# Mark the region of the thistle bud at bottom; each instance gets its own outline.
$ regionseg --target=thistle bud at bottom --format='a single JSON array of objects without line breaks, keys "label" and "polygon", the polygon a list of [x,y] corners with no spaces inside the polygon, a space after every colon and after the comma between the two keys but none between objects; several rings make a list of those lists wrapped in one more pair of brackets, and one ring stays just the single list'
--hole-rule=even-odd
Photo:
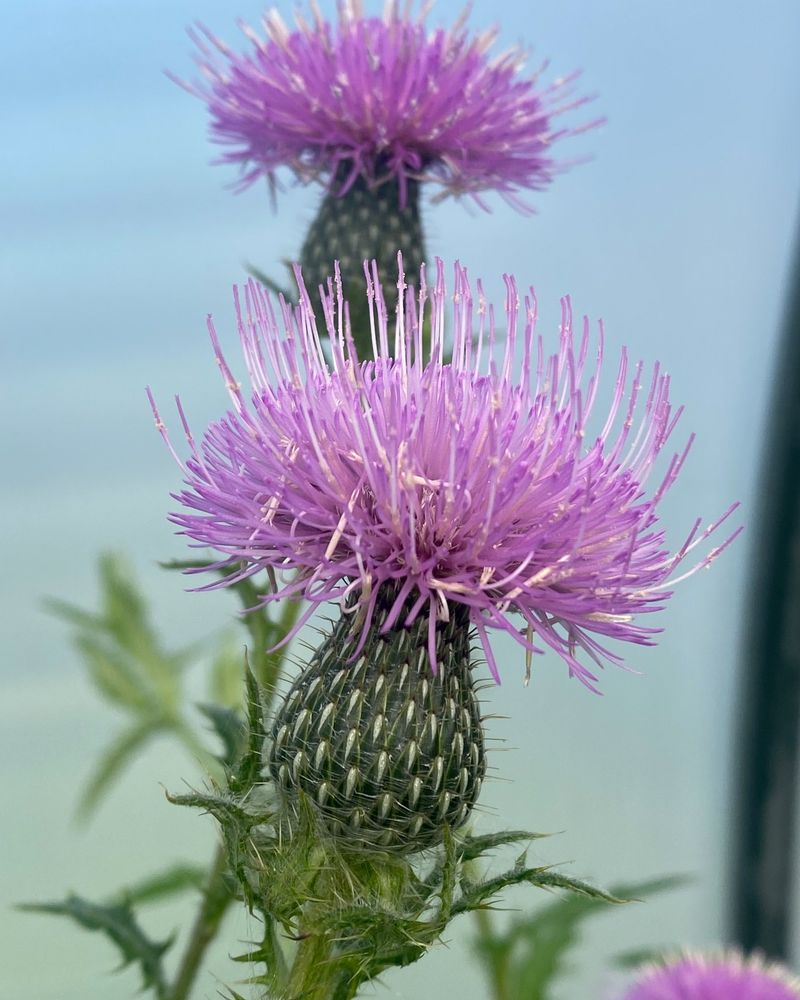
[{"label": "thistle bud at bottom", "polygon": [[472,676],[468,608],[454,607],[449,621],[436,624],[437,670],[433,672],[428,651],[428,620],[421,615],[412,626],[380,631],[389,609],[377,609],[362,651],[353,657],[359,638],[348,615],[341,617],[287,693],[272,726],[268,758],[269,771],[285,803],[290,824],[304,795],[324,830],[346,847],[371,847],[410,853],[442,843],[446,829],[456,829],[467,820],[478,798],[486,768],[482,722]]}]

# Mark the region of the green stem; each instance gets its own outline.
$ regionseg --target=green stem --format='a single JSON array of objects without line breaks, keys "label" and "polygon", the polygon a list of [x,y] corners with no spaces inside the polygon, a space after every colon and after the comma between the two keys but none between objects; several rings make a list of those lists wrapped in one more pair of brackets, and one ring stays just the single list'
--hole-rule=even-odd
[{"label": "green stem", "polygon": [[[234,897],[234,891],[226,877],[228,867],[226,850],[223,845],[219,845],[213,859],[200,908],[198,912],[174,983],[167,996],[167,1000],[186,1000],[190,995],[207,949],[216,936],[224,916]],[[285,648],[267,658],[267,670],[262,682],[267,709],[274,695],[275,687],[285,656]],[[189,727],[180,724],[176,727],[185,745],[212,771],[215,763]],[[295,624],[302,605],[302,601],[287,601],[277,624],[277,629],[281,637],[285,636]],[[298,952],[298,960],[301,955],[302,947]]]},{"label": "green stem", "polygon": [[474,915],[479,931],[479,938],[487,946],[483,951],[483,964],[492,988],[493,1000],[508,1000],[507,963],[504,957],[488,948],[494,936],[494,931],[488,910],[480,908],[474,911]]},{"label": "green stem", "polygon": [[335,986],[327,969],[327,965],[330,954],[330,943],[323,934],[311,934],[300,940],[292,967],[290,971],[285,993],[286,997],[301,997],[305,1000],[332,1000]]},{"label": "green stem", "polygon": [[234,891],[225,876],[228,868],[226,852],[223,845],[219,845],[213,860],[200,909],[195,920],[174,984],[168,994],[168,1000],[185,1000],[189,997],[207,948],[216,935],[225,914],[234,897]]}]

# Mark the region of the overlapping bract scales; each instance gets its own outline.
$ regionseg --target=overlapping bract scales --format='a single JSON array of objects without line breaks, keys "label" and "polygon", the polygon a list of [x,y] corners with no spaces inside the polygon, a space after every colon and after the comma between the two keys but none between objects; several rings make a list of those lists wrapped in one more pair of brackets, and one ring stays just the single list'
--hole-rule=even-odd
[{"label": "overlapping bract scales", "polygon": [[[341,294],[331,282],[321,304],[333,359],[326,361],[310,299],[299,275],[300,303],[294,310],[281,300],[278,311],[264,289],[252,281],[236,299],[239,332],[253,391],[248,401],[230,370],[210,322],[214,349],[234,406],[196,445],[180,410],[191,448],[175,523],[200,546],[212,546],[245,576],[263,569],[292,571],[263,601],[301,595],[314,606],[335,598],[354,614],[354,625],[366,638],[378,598],[393,593],[392,609],[380,620],[383,631],[428,616],[431,663],[435,670],[435,622],[447,619],[452,602],[466,605],[493,674],[499,675],[486,630],[504,629],[532,653],[549,646],[567,662],[571,673],[592,688],[597,678],[592,665],[621,661],[605,639],[651,644],[655,630],[639,623],[637,616],[661,609],[686,558],[731,512],[703,530],[698,519],[677,552],[669,552],[658,516],[659,504],[678,476],[690,445],[668,456],[648,493],[645,486],[678,421],[669,401],[669,379],[656,364],[649,376],[622,351],[605,426],[592,438],[588,432],[603,363],[602,325],[594,339],[587,319],[576,336],[569,300],[564,300],[558,347],[550,356],[535,330],[536,302],[531,291],[520,306],[516,283],[507,276],[502,343],[479,281],[474,297],[465,270],[456,263],[452,296],[447,291],[441,260],[431,289],[422,270],[417,291],[407,285],[400,266],[398,312],[390,330],[376,270],[366,270],[374,359],[357,359]],[[709,563],[731,538],[692,563],[689,572]],[[446,312],[452,327],[452,360],[445,360]],[[424,353],[422,325],[430,324],[430,347]]]},{"label": "overlapping bract scales", "polygon": [[286,695],[273,722],[269,747],[269,773],[289,805],[289,828],[301,796],[305,795],[329,833],[353,845],[370,845],[402,850],[418,850],[440,843],[445,829],[459,829],[468,819],[480,795],[486,767],[481,715],[470,663],[470,633],[466,609],[457,609],[437,630],[438,674],[431,675],[425,622],[381,636],[378,628],[372,629],[356,661],[349,656],[354,641],[348,616],[341,616]]},{"label": "overlapping bract scales", "polygon": [[766,962],[757,955],[745,957],[735,949],[715,955],[686,954],[647,969],[624,994],[622,1000],[800,1000],[800,980],[784,966]]},{"label": "overlapping bract scales", "polygon": [[327,23],[313,5],[309,20],[299,15],[292,31],[273,9],[263,18],[263,35],[247,25],[242,25],[250,50],[238,54],[204,29],[194,35],[203,80],[183,86],[208,104],[212,140],[229,148],[220,160],[241,166],[241,187],[264,175],[273,186],[277,169],[286,166],[300,179],[331,184],[341,164],[349,167],[335,184],[341,194],[360,176],[375,184],[394,178],[400,186],[402,205],[408,176],[436,181],[444,194],[469,194],[480,204],[480,191],[497,190],[521,207],[516,192],[546,187],[559,167],[550,150],[555,140],[584,130],[596,121],[570,129],[553,124],[558,115],[585,102],[570,93],[571,76],[540,87],[538,75],[522,76],[523,54],[517,49],[491,57],[495,31],[470,36],[463,15],[450,29],[427,30],[424,11],[416,20],[391,2],[382,17],[365,17],[361,3],[342,2],[337,24]]}]

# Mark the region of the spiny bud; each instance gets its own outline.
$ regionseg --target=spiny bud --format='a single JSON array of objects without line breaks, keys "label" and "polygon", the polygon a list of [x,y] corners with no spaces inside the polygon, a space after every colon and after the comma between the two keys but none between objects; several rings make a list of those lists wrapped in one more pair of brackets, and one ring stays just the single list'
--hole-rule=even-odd
[{"label": "spiny bud", "polygon": [[[347,183],[351,165],[345,162],[340,165],[312,223],[302,246],[300,262],[306,285],[313,293],[319,285],[326,286],[332,271],[332,261],[338,260],[345,299],[349,299],[351,327],[360,358],[369,358],[372,352],[367,304],[360,292],[364,284],[364,261],[376,261],[380,274],[391,275],[395,269],[398,250],[402,251],[408,272],[415,275],[425,260],[424,238],[419,209],[420,185],[415,178],[403,178],[404,190],[402,198],[398,182],[393,176],[375,185],[359,174],[345,193],[340,193]],[[397,297],[396,286],[386,283],[383,292],[389,311],[393,313]]]},{"label": "spiny bud", "polygon": [[437,673],[433,673],[428,651],[428,619],[421,617],[409,628],[395,628],[382,635],[379,629],[386,612],[377,613],[359,656],[352,658],[359,637],[347,615],[343,615],[289,690],[272,726],[268,768],[288,807],[290,821],[301,793],[307,797],[328,833],[353,847],[370,846],[408,852],[438,845],[446,828],[457,828],[466,821],[479,796],[486,768],[481,718],[472,678],[468,614],[465,608],[454,608],[449,621],[436,624]]}]

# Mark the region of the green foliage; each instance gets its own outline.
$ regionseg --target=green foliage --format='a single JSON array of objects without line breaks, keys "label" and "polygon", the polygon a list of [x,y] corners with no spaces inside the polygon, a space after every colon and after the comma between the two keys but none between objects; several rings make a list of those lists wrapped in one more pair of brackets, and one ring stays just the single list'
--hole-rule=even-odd
[{"label": "green foliage", "polygon": [[[228,589],[235,593],[245,614],[239,619],[250,637],[249,652],[250,666],[269,704],[273,695],[283,661],[283,651],[269,652],[291,629],[295,623],[300,606],[299,602],[287,599],[282,604],[282,614],[276,621],[270,618],[261,598],[261,589],[248,577],[230,584]],[[210,561],[189,561],[173,560],[161,564],[164,569],[183,571],[216,567],[217,563]],[[239,570],[235,567],[217,568],[216,572],[223,578],[233,577]],[[241,665],[239,665],[239,677],[241,677]]]},{"label": "green foliage", "polygon": [[[168,735],[177,739],[211,776],[221,781],[224,771],[219,765],[229,765],[238,755],[246,729],[240,709],[242,697],[242,645],[226,633],[211,653],[209,683],[211,702],[198,707],[222,742],[222,753],[216,757],[206,749],[189,722],[184,703],[183,674],[201,652],[195,649],[168,650],[160,641],[146,603],[128,566],[119,554],[105,553],[99,558],[100,611],[88,611],[59,599],[47,599],[45,607],[75,628],[74,643],[86,665],[89,678],[100,695],[129,719],[101,756],[79,799],[78,817],[88,819],[119,776],[157,736]],[[299,609],[296,602],[286,601],[282,617],[274,622],[260,605],[259,590],[250,578],[231,585],[247,614],[240,619],[250,639],[252,666],[268,697],[275,688],[283,654],[266,652],[290,630]],[[184,569],[213,564],[171,562],[165,568]]]},{"label": "green foliage", "polygon": [[211,663],[209,679],[209,696],[213,704],[236,710],[241,710],[242,691],[243,653],[241,635],[229,630],[222,635]]},{"label": "green foliage", "polygon": [[207,717],[213,730],[222,743],[222,754],[216,758],[224,765],[229,767],[238,759],[246,734],[246,729],[241,712],[224,706],[212,703],[198,704],[198,709]]},{"label": "green foliage", "polygon": [[[258,789],[261,763],[261,749],[264,737],[264,708],[258,684],[248,665],[245,674],[247,725],[240,724],[238,732],[238,751],[226,766],[224,783],[209,793],[192,792],[184,795],[168,795],[168,800],[174,804],[198,808],[213,816],[219,823],[227,851],[229,868],[241,885],[243,896],[250,902],[250,885],[246,873],[246,856],[253,828],[272,821],[272,812],[262,804],[259,809],[258,796],[253,793]],[[236,743],[232,737],[229,746],[232,751]]]},{"label": "green foliage", "polygon": [[549,889],[562,889],[586,898],[596,903],[614,903],[619,904],[629,901],[599,889],[589,884],[554,871],[549,865],[532,868],[526,867],[524,854],[509,871],[475,884],[466,880],[462,886],[462,897],[453,907],[453,915],[485,908],[503,890],[515,885],[527,884]]},{"label": "green foliage", "polygon": [[126,901],[132,905],[159,902],[188,891],[200,891],[207,876],[205,868],[187,863],[177,863],[157,873],[127,887],[119,893],[120,902]]},{"label": "green foliage", "polygon": [[182,676],[193,658],[193,650],[170,650],[162,644],[150,620],[149,611],[130,571],[119,555],[105,553],[99,559],[100,612],[89,612],[61,600],[51,599],[45,603],[48,609],[71,624],[75,630],[74,642],[86,665],[89,677],[99,694],[128,717],[128,721],[101,756],[80,798],[77,815],[86,820],[122,772],[155,737],[165,734],[173,735],[206,767],[215,765],[213,759],[197,738],[182,712]]},{"label": "green foliage", "polygon": [[179,678],[189,661],[189,651],[169,652],[162,647],[150,623],[147,609],[129,570],[119,556],[107,553],[99,558],[101,609],[99,614],[87,612],[62,600],[50,599],[45,603],[49,610],[69,622],[77,629],[75,644],[84,657],[91,678],[100,694],[117,706],[132,713],[151,716],[160,715],[169,716],[177,706],[179,690]]},{"label": "green foliage", "polygon": [[79,818],[86,820],[96,808],[117,777],[139,752],[143,750],[153,737],[172,728],[162,718],[156,716],[135,721],[118,735],[104,751],[83,790],[77,808]]},{"label": "green foliage", "polygon": [[614,966],[619,969],[629,970],[636,969],[644,965],[653,964],[659,961],[663,961],[664,956],[679,953],[682,949],[680,945],[674,944],[655,947],[643,948],[626,951],[615,956],[613,960]]},{"label": "green foliage", "polygon": [[23,904],[20,909],[31,912],[49,913],[69,917],[86,929],[103,933],[118,949],[122,956],[122,968],[136,962],[140,968],[143,989],[152,989],[158,1000],[167,1000],[168,994],[162,963],[163,956],[173,943],[173,937],[161,942],[154,942],[146,936],[137,923],[129,901],[107,904],[93,903],[72,893],[62,902]]},{"label": "green foliage", "polygon": [[465,864],[480,858],[491,851],[497,848],[520,843],[529,843],[533,840],[546,837],[546,834],[535,834],[524,831],[502,831],[497,833],[474,836],[466,836],[463,841],[462,848],[462,860]]},{"label": "green foliage", "polygon": [[248,671],[248,740],[242,743],[238,759],[228,766],[226,784],[206,792],[170,797],[173,802],[210,812],[220,824],[228,854],[229,870],[234,873],[248,908],[262,919],[262,938],[238,960],[257,968],[248,982],[264,988],[264,996],[286,1000],[350,1000],[364,984],[391,968],[417,962],[440,938],[453,918],[472,911],[485,912],[508,886],[523,884],[565,892],[585,898],[590,905],[623,902],[620,898],[546,867],[529,867],[524,852],[507,872],[476,878],[476,871],[497,848],[528,843],[538,835],[517,831],[472,837],[446,831],[440,848],[409,855],[372,849],[349,851],[325,833],[311,804],[301,796],[298,811],[287,820],[282,802],[263,777],[264,706],[255,677]]},{"label": "green foliage", "polygon": [[556,900],[533,914],[513,920],[504,932],[495,932],[486,918],[479,922],[479,933],[474,940],[475,953],[483,965],[492,988],[492,1000],[550,1000],[552,987],[564,970],[568,952],[578,943],[581,926],[586,918],[599,911],[606,902],[638,901],[643,898],[681,885],[686,880],[675,877],[617,886],[611,894],[599,894],[589,886],[570,880],[566,886],[562,877],[551,872],[552,886],[572,889],[575,894]]},{"label": "green foliage", "polygon": [[246,661],[245,680],[245,699],[247,722],[244,732],[240,755],[228,773],[228,784],[231,790],[236,793],[245,794],[258,784],[261,767],[261,753],[266,735],[265,715],[266,710],[260,687],[248,661]]},{"label": "green foliage", "polygon": [[[257,585],[249,578],[230,584],[241,604],[250,653],[245,672],[245,711],[241,711],[242,649],[228,632],[208,657],[210,702],[198,706],[219,746],[214,757],[195,734],[185,714],[183,676],[198,651],[168,649],[160,642],[136,583],[118,556],[104,555],[100,562],[101,608],[96,614],[62,601],[48,601],[50,609],[71,624],[90,677],[99,694],[127,717],[127,722],[105,752],[82,795],[80,813],[88,816],[134,756],[159,734],[172,735],[207,767],[208,790],[169,798],[213,815],[222,830],[224,847],[209,871],[183,862],[165,869],[99,905],[72,894],[62,902],[27,905],[24,909],[67,916],[85,928],[103,933],[122,953],[123,965],[138,964],[144,986],[160,1000],[186,1000],[203,953],[231,902],[239,897],[262,922],[261,938],[239,959],[255,970],[249,981],[277,1000],[351,1000],[362,985],[391,968],[416,962],[436,943],[454,918],[473,911],[483,927],[476,949],[487,970],[497,1000],[549,1000],[550,985],[561,972],[584,918],[607,904],[669,888],[676,879],[623,887],[609,894],[546,866],[528,867],[524,852],[508,870],[483,875],[488,856],[497,849],[526,844],[539,835],[517,830],[473,837],[446,830],[440,847],[405,855],[373,849],[353,851],[346,841],[334,842],[319,825],[318,815],[302,795],[288,818],[285,803],[264,778],[265,721],[282,663],[282,653],[267,653],[292,627],[300,605],[287,600],[280,620],[273,621],[262,606]],[[173,941],[152,942],[141,929],[132,908],[189,891],[202,892],[200,912],[174,984],[167,985],[161,960]],[[504,934],[492,931],[488,914],[503,890],[521,884],[567,893],[531,917],[517,919]],[[197,568],[197,564],[169,563],[169,569]]]},{"label": "green foliage", "polygon": [[[219,796],[185,797],[225,820],[222,827],[242,838],[252,819],[233,799],[233,792],[255,784],[259,764],[257,752],[264,737],[262,693],[248,667],[246,681],[246,707],[242,712],[242,645],[227,632],[209,652],[193,648],[173,651],[162,644],[152,623],[148,606],[129,569],[119,555],[105,553],[99,560],[100,608],[95,613],[58,599],[47,600],[47,608],[74,628],[74,643],[85,662],[89,678],[102,698],[125,715],[127,721],[101,757],[82,794],[78,812],[83,819],[90,815],[126,767],[158,735],[174,737],[199,761]],[[25,906],[27,910],[67,915],[88,929],[103,931],[122,951],[125,965],[135,960],[141,966],[145,987],[168,1000],[186,1000],[207,944],[213,938],[228,906],[239,892],[238,883],[228,873],[227,851],[219,852],[210,870],[184,863],[170,867],[117,894],[109,904],[95,904],[71,895],[64,902]],[[156,943],[149,941],[136,923],[132,906],[162,900],[191,890],[203,892],[200,912],[172,987],[165,986],[159,958],[172,942]],[[263,608],[257,608],[240,619],[252,643],[251,658],[268,698],[274,689],[284,654],[268,652],[294,624],[299,605],[286,601],[281,619],[273,623]],[[183,681],[186,668],[202,657],[208,662],[210,702],[197,707],[222,745],[216,758],[196,735],[186,712]],[[259,591],[250,579],[232,585],[245,610],[259,604]],[[171,563],[168,569],[194,568],[195,564]],[[226,795],[231,807],[219,812]],[[232,847],[237,838],[230,835],[226,847]]]}]

